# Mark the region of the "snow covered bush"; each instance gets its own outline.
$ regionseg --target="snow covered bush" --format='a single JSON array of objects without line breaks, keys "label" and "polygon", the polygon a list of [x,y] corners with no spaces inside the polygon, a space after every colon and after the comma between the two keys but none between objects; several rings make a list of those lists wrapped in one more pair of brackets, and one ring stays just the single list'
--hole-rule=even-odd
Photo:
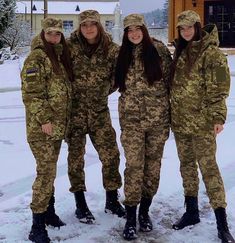
[{"label": "snow covered bush", "polygon": [[4,48],[0,49],[0,60],[4,61],[5,60],[14,60],[19,58],[18,54],[14,51],[12,51],[11,52],[10,47],[6,47],[8,48]]}]

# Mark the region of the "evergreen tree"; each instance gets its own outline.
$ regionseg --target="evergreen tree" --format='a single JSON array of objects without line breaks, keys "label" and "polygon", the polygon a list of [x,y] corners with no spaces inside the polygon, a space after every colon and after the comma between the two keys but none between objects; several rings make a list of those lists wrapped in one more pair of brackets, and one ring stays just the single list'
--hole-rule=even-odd
[{"label": "evergreen tree", "polygon": [[144,13],[144,16],[147,26],[151,27],[152,26],[157,27],[155,26],[160,27],[162,24],[162,11],[161,9],[157,9],[150,12],[146,13]]},{"label": "evergreen tree", "polygon": [[169,0],[165,0],[165,2],[163,6],[162,19],[162,25],[165,27],[169,26],[168,25],[168,12],[169,4]]},{"label": "evergreen tree", "polygon": [[[0,37],[8,27],[12,24],[15,14],[16,1],[14,0],[0,0]],[[2,47],[2,43],[0,41],[0,48]]]}]

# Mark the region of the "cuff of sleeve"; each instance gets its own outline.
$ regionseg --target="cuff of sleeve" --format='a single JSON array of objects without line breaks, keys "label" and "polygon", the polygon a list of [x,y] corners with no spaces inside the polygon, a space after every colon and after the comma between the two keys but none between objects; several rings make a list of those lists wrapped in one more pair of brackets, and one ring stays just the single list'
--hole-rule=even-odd
[{"label": "cuff of sleeve", "polygon": [[48,116],[44,114],[38,114],[36,118],[37,120],[40,124],[41,125],[46,124],[50,122],[51,122],[52,118],[51,116]]},{"label": "cuff of sleeve", "polygon": [[214,124],[218,124],[223,125],[225,122],[225,120],[217,118],[214,118],[213,121]]}]

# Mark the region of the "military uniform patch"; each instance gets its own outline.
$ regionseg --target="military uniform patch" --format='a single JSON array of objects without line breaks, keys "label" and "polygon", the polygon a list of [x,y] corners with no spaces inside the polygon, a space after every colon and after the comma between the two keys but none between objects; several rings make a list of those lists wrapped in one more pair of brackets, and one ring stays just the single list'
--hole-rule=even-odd
[{"label": "military uniform patch", "polygon": [[217,67],[216,70],[216,78],[217,82],[221,82],[225,81],[227,72],[226,73],[226,69],[223,65],[222,67]]},{"label": "military uniform patch", "polygon": [[31,77],[36,76],[36,75],[38,72],[38,68],[29,68],[31,69],[27,69],[26,72],[27,77]]}]

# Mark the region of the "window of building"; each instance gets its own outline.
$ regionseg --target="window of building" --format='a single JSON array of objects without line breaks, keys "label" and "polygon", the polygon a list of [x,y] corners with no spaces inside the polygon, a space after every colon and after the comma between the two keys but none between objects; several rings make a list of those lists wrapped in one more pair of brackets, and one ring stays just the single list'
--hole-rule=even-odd
[{"label": "window of building", "polygon": [[105,28],[107,32],[111,32],[113,27],[114,27],[114,22],[110,20],[106,20],[105,23]]},{"label": "window of building", "polygon": [[71,20],[64,20],[63,23],[63,29],[66,31],[72,31],[73,29],[73,21]]}]

